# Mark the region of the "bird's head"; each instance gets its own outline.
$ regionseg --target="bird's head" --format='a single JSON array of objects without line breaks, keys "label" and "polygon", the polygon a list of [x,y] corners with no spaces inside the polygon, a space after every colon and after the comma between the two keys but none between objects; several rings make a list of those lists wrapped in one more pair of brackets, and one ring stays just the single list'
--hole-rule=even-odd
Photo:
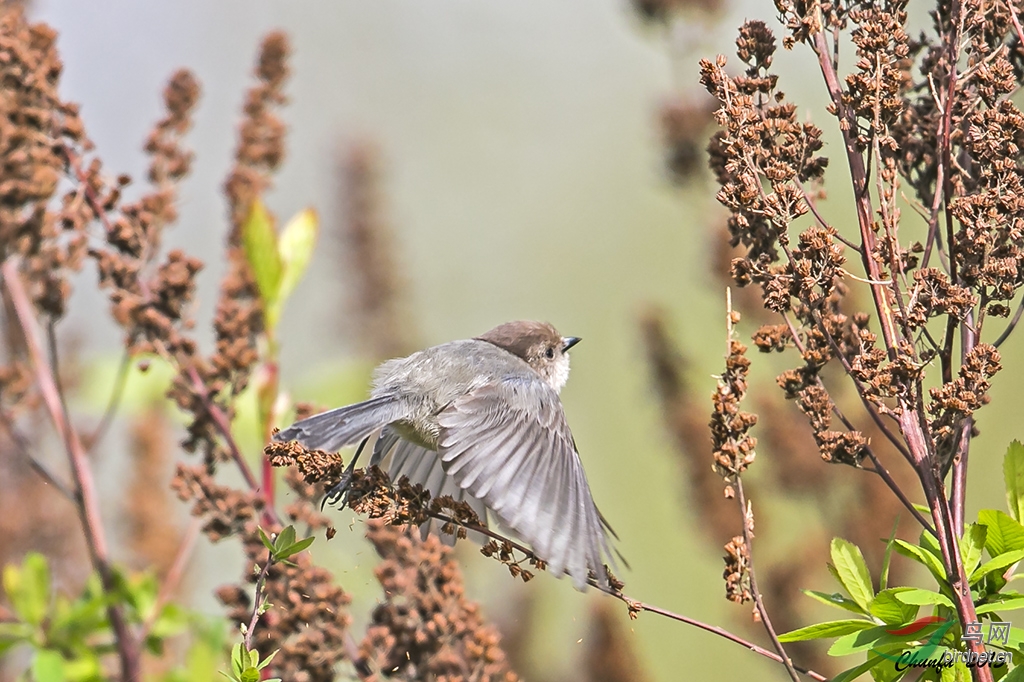
[{"label": "bird's head", "polygon": [[568,379],[570,364],[568,351],[581,340],[577,337],[564,337],[549,323],[529,321],[513,321],[498,326],[477,338],[497,346],[521,358],[545,380],[556,392],[560,391]]}]

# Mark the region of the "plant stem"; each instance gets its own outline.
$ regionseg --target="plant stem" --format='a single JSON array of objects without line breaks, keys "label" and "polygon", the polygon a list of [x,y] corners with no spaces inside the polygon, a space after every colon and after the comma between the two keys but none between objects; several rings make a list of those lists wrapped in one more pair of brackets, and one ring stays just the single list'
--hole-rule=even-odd
[{"label": "plant stem", "polygon": [[[690,625],[728,640],[777,663],[786,663],[789,659],[785,659],[777,653],[746,640],[723,628],[705,623],[701,621],[666,609],[633,599],[607,584],[592,578],[587,583],[602,592],[618,599],[627,605],[631,613],[648,612]],[[508,543],[512,548],[530,558],[537,558],[534,552],[525,546],[483,525],[459,521],[445,514],[428,512],[430,516],[439,520],[477,532],[502,543]],[[789,661],[789,665],[797,672],[819,682],[827,682],[828,678],[812,670],[798,666]]]},{"label": "plant stem", "polygon": [[[93,565],[99,574],[104,591],[110,596],[116,589],[114,573],[109,560],[109,552],[100,514],[98,496],[85,449],[64,408],[57,381],[45,359],[37,329],[35,314],[14,260],[9,258],[0,268],[4,283],[9,293],[25,338],[40,392],[55,427],[64,442],[75,485],[74,497]],[[120,662],[122,682],[138,682],[141,678],[140,658],[141,654],[138,643],[130,631],[122,609],[115,599],[109,599],[106,609],[115,638]]]}]

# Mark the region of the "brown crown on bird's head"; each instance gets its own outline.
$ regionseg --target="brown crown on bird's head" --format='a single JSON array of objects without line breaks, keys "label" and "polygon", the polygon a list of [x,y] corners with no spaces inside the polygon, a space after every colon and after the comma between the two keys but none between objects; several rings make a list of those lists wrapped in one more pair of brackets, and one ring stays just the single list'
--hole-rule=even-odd
[{"label": "brown crown on bird's head", "polygon": [[548,382],[556,391],[560,391],[568,379],[569,367],[569,356],[567,351],[581,340],[577,337],[563,337],[550,323],[531,321],[514,321],[499,325],[477,338],[497,346],[522,359]]}]

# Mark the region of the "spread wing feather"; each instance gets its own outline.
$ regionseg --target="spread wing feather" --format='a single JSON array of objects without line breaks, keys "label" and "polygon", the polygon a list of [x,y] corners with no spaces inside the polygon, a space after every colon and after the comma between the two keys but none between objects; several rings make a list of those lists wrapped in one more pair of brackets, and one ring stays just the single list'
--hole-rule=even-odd
[{"label": "spread wing feather", "polygon": [[448,474],[473,496],[482,500],[503,523],[531,544],[555,574],[568,573],[581,590],[586,584],[588,569],[603,577],[603,556],[613,561],[601,516],[595,504],[557,393],[540,379],[512,376],[476,389],[456,399],[437,416],[441,429],[438,452]]},{"label": "spread wing feather", "polygon": [[[475,498],[460,487],[453,477],[446,475],[438,453],[403,439],[392,428],[386,427],[374,447],[371,464],[381,464],[390,452],[391,459],[387,474],[395,483],[404,475],[413,483],[421,483],[433,498],[449,495],[456,501],[465,501],[474,509],[483,526],[487,526],[486,507],[480,499]],[[431,531],[446,544],[455,545],[455,535],[441,532],[442,522],[433,519],[421,525],[421,535],[424,539]],[[470,536],[476,541],[482,544],[486,539],[482,534],[470,532]]]}]

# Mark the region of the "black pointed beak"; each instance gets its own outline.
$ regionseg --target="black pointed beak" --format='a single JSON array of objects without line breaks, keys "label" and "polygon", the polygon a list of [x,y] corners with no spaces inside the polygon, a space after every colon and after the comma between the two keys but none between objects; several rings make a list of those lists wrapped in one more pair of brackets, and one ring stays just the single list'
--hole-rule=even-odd
[{"label": "black pointed beak", "polygon": [[580,337],[563,337],[563,346],[562,351],[566,352],[582,340]]}]

